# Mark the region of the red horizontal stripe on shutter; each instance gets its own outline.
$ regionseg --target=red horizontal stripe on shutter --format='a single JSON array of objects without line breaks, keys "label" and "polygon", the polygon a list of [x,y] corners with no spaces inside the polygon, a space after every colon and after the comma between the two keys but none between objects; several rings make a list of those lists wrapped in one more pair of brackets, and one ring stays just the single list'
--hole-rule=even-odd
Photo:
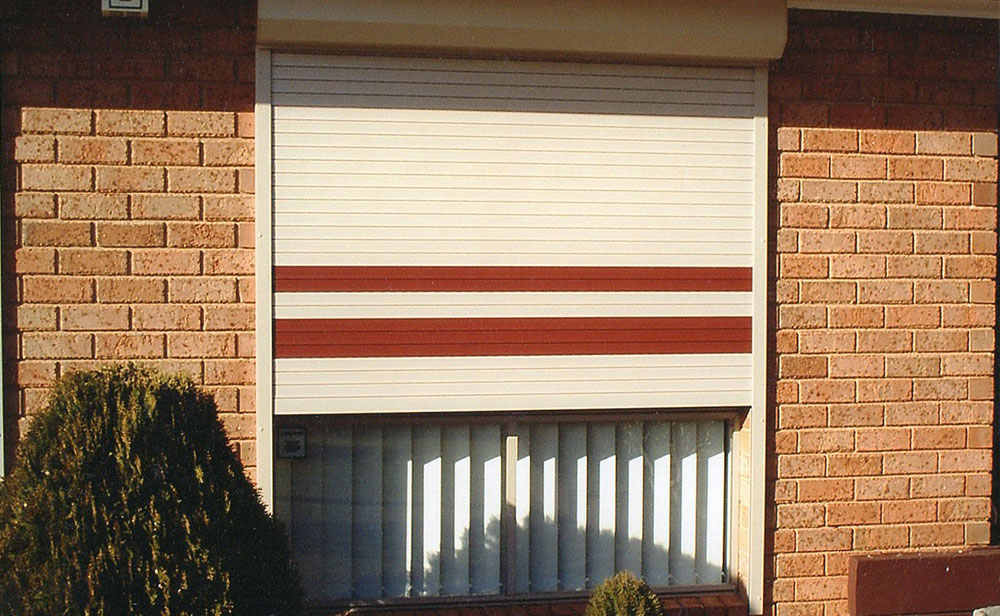
[{"label": "red horizontal stripe on shutter", "polygon": [[469,318],[447,319],[282,319],[275,322],[274,348],[275,358],[466,356],[619,354],[736,353],[749,353],[751,349],[751,319],[747,317],[610,317],[606,318]]},{"label": "red horizontal stripe on shutter", "polygon": [[443,292],[508,291],[750,291],[752,287],[752,268],[694,267],[523,267],[459,266],[427,267],[411,266],[276,266],[274,272],[274,287],[276,292],[368,292],[439,291]]}]

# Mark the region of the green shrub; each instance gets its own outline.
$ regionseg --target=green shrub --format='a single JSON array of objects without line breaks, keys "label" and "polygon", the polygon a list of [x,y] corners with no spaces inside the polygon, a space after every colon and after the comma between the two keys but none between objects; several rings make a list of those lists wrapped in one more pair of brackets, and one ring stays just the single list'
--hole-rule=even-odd
[{"label": "green shrub", "polygon": [[622,571],[605,580],[594,589],[585,611],[585,616],[662,616],[662,610],[660,601],[645,582],[628,571]]},{"label": "green shrub", "polygon": [[282,527],[268,516],[234,453],[229,448],[213,401],[185,378],[161,376],[147,369],[131,365],[70,374],[55,384],[46,409],[34,420],[20,446],[16,468],[0,486],[0,613],[23,615],[246,615],[297,614],[300,610],[301,592]]}]

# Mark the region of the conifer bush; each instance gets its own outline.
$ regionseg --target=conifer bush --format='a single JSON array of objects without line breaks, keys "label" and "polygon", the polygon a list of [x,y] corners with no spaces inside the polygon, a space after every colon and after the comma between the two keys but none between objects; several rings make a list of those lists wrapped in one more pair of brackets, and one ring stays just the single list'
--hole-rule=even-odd
[{"label": "conifer bush", "polygon": [[662,610],[660,601],[644,580],[638,578],[632,573],[628,571],[622,571],[605,580],[594,589],[586,608],[584,616],[662,616]]},{"label": "conifer bush", "polygon": [[55,384],[46,409],[34,420],[21,443],[15,470],[0,485],[0,614],[35,616],[62,614],[108,615],[292,615],[300,612],[301,592],[282,527],[268,515],[235,454],[229,448],[213,401],[185,377],[163,376],[134,364],[69,374]]}]

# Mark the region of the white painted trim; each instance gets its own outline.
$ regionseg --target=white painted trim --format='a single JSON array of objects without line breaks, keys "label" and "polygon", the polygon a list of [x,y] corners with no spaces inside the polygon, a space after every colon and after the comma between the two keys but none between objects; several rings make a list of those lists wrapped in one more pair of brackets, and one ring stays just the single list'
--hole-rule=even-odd
[{"label": "white painted trim", "polygon": [[274,294],[274,318],[279,319],[366,319],[411,318],[450,318],[619,317],[720,317],[752,316],[752,292],[507,292],[496,292],[283,292]]},{"label": "white painted trim", "polygon": [[765,516],[767,397],[767,305],[768,227],[767,223],[768,139],[768,68],[762,67],[756,70],[757,89],[756,94],[755,127],[756,139],[754,243],[754,270],[753,274],[754,312],[752,354],[753,358],[753,399],[750,416],[751,428],[751,476],[749,534],[750,540],[749,569],[747,577],[747,588],[750,614],[756,615],[764,613],[763,595]]},{"label": "white painted trim", "polygon": [[271,51],[259,48],[256,53],[255,156],[255,222],[256,240],[255,244],[256,342],[256,390],[257,482],[262,499],[269,512],[273,509],[274,490],[273,473],[273,359],[272,341],[273,321],[272,276],[272,150],[271,146],[272,128],[270,96],[271,84]]},{"label": "white painted trim", "polygon": [[996,0],[890,0],[879,2],[868,0],[788,0],[788,8],[803,9],[902,14],[925,15],[992,19],[1000,19],[1000,2]]}]

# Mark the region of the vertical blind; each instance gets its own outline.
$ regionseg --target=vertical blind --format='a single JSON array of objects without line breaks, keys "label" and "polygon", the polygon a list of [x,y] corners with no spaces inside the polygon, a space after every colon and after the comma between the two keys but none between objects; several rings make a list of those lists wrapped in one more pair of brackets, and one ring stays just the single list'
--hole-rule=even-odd
[{"label": "vertical blind", "polygon": [[[723,583],[728,473],[726,423],[721,420],[694,421],[589,422],[447,425],[348,426],[317,422],[307,428],[307,458],[277,461],[276,513],[288,523],[292,548],[309,599],[313,601],[359,600],[411,596],[460,595],[584,590],[623,568],[639,573],[654,587]],[[505,437],[516,438],[516,455],[506,458]],[[513,473],[513,494],[503,494],[507,473]],[[510,522],[514,531],[501,534],[501,528]]]}]

